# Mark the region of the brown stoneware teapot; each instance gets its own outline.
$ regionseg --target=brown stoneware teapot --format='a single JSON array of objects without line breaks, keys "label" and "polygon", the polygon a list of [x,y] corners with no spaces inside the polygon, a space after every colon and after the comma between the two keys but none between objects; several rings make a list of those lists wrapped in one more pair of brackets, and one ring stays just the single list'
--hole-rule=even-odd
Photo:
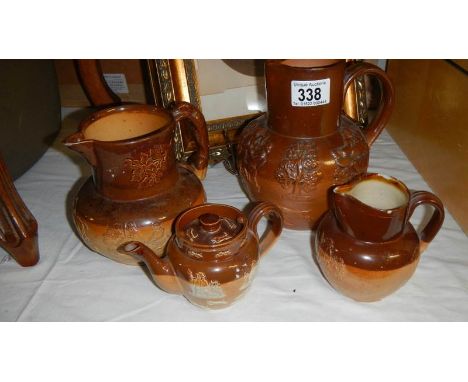
[{"label": "brown stoneware teapot", "polygon": [[[78,132],[68,137],[64,142],[68,147],[82,154],[93,168],[93,174],[81,188],[75,199],[73,209],[73,218],[77,229],[82,239],[89,248],[116,261],[128,264],[138,264],[137,259],[117,253],[117,246],[130,240],[142,241],[158,255],[162,255],[166,244],[172,233],[171,229],[173,222],[179,213],[190,207],[204,203],[207,199],[200,179],[204,179],[208,161],[208,137],[206,125],[203,115],[189,103],[179,102],[170,110],[148,105],[128,105],[114,107],[96,112],[81,122]],[[174,138],[176,123],[184,119],[190,119],[198,145],[198,150],[189,158],[188,163],[177,163],[174,150]]]},{"label": "brown stoneware teapot", "polygon": [[[441,201],[431,193],[423,191],[409,191],[405,185],[396,179],[377,174],[364,174],[347,184],[335,187],[330,191],[331,209],[320,222],[315,236],[315,256],[323,274],[332,286],[341,293],[358,301],[369,302],[379,300],[394,292],[406,283],[415,271],[421,254],[440,229],[444,219],[444,209]],[[419,234],[415,230],[409,221],[416,207],[422,204],[433,205],[434,210],[428,222]]]},{"label": "brown stoneware teapot", "polygon": [[[268,60],[265,65],[268,112],[267,117],[262,116],[249,123],[241,134],[237,148],[237,164],[242,185],[251,200],[268,200],[279,206],[285,219],[285,227],[295,229],[306,229],[315,228],[315,223],[327,209],[327,191],[330,186],[345,183],[357,175],[366,172],[369,158],[369,147],[378,136],[389,119],[393,106],[393,87],[385,72],[373,65],[361,62],[348,64],[343,60]],[[367,128],[361,131],[358,125],[343,113],[342,106],[346,90],[355,78],[364,75],[374,75],[381,81],[383,92],[383,101],[374,119]]]},{"label": "brown stoneware teapot", "polygon": [[[207,204],[191,208],[179,216],[175,224],[175,233],[168,242],[165,256],[161,258],[143,244],[133,241],[120,246],[119,251],[146,263],[151,272],[155,283],[166,292],[183,295],[192,303],[201,307],[213,309],[225,308],[237,300],[244,294],[251,283],[259,258],[266,253],[279,236],[282,229],[282,216],[280,210],[270,202],[261,202],[256,204],[247,216],[234,207],[217,204]],[[262,217],[267,217],[270,223],[260,240],[257,233],[257,224]]]}]

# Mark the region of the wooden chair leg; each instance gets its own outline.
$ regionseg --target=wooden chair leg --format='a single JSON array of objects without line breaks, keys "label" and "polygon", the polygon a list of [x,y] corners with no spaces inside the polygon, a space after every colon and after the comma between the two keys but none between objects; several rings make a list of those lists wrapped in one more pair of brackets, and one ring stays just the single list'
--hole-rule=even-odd
[{"label": "wooden chair leg", "polygon": [[0,155],[0,246],[12,256],[20,265],[25,267],[35,265],[39,260],[38,237],[38,227],[37,222],[22,200],[17,191],[4,161]]},{"label": "wooden chair leg", "polygon": [[105,81],[99,61],[95,59],[76,59],[75,64],[76,70],[82,86],[90,102],[94,106],[109,106],[121,103],[120,99],[109,87]]}]

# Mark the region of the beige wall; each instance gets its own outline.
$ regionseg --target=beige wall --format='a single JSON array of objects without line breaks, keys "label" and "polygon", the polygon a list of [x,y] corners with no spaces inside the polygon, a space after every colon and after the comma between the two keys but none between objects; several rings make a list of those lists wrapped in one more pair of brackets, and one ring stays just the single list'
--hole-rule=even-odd
[{"label": "beige wall", "polygon": [[[396,103],[394,112],[387,129],[436,194],[441,198],[445,206],[468,235],[468,76],[445,60],[390,60],[388,64],[388,73],[395,85]],[[467,66],[467,60],[460,60],[458,64]]]}]

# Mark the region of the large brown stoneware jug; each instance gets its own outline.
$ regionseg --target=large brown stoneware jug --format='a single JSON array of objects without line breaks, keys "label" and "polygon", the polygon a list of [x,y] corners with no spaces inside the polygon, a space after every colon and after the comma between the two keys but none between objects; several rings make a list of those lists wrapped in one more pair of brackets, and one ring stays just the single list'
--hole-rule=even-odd
[{"label": "large brown stoneware jug", "polygon": [[[385,72],[373,65],[366,63],[347,63],[343,60],[268,60],[265,65],[268,113],[251,122],[242,132],[237,148],[237,163],[242,186],[251,200],[267,200],[279,206],[285,219],[285,227],[293,229],[313,229],[318,219],[328,209],[326,193],[330,186],[345,183],[357,175],[366,172],[369,158],[369,147],[381,132],[389,118],[393,107],[393,87]],[[367,128],[361,131],[358,125],[345,115],[342,109],[344,97],[349,86],[355,78],[366,74],[376,76],[382,84],[383,98],[375,118]]]},{"label": "large brown stoneware jug", "polygon": [[[247,216],[232,206],[216,204],[207,204],[191,208],[180,215],[175,224],[175,233],[169,241],[165,256],[161,259],[142,243],[133,241],[122,245],[119,249],[123,254],[143,260],[150,270],[156,284],[166,292],[183,295],[192,303],[203,308],[216,309],[228,307],[244,295],[251,283],[259,260],[270,248],[278,238],[282,229],[282,216],[280,210],[270,202],[260,202],[255,205]],[[267,217],[270,224],[260,239],[257,233],[257,224],[262,217]]]},{"label": "large brown stoneware jug", "polygon": [[[116,249],[119,245],[130,240],[142,241],[158,255],[162,255],[165,246],[170,236],[173,222],[179,213],[188,208],[206,202],[206,196],[200,180],[205,177],[208,160],[208,137],[205,120],[200,112],[189,103],[179,102],[170,110],[148,105],[129,105],[114,107],[96,112],[80,123],[78,132],[68,137],[64,142],[68,147],[82,154],[93,168],[93,174],[82,187],[75,198],[73,209],[73,219],[81,238],[89,248],[116,261],[128,264],[138,264],[134,258],[120,254]],[[198,145],[198,150],[189,158],[188,163],[177,163],[174,150],[174,138],[176,123],[184,119],[190,119]]]},{"label": "large brown stoneware jug", "polygon": [[[423,191],[409,191],[405,185],[396,179],[377,174],[367,174],[360,176],[348,184],[334,187],[330,193],[332,208],[321,221],[316,232],[315,245],[315,256],[323,274],[332,286],[341,293],[358,301],[369,302],[379,300],[391,294],[405,284],[414,273],[422,253],[438,232],[444,220],[444,209],[441,201],[431,193]],[[423,204],[428,204],[434,207],[431,217],[419,234],[409,221],[416,207]]]}]

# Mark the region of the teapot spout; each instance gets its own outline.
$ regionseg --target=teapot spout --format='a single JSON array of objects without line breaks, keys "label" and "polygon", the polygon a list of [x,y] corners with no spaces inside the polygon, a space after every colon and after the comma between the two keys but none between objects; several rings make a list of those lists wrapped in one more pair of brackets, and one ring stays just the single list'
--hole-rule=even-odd
[{"label": "teapot spout", "polygon": [[69,136],[63,140],[63,144],[69,148],[83,155],[86,159],[93,167],[97,166],[97,160],[94,148],[94,141],[89,139],[85,139],[83,133],[80,131]]},{"label": "teapot spout", "polygon": [[180,284],[167,256],[161,258],[152,251],[152,250],[142,243],[134,241],[121,244],[117,250],[118,252],[132,256],[139,260],[144,262],[150,271],[153,279],[157,286],[169,293],[176,294],[182,294],[182,290]]}]

